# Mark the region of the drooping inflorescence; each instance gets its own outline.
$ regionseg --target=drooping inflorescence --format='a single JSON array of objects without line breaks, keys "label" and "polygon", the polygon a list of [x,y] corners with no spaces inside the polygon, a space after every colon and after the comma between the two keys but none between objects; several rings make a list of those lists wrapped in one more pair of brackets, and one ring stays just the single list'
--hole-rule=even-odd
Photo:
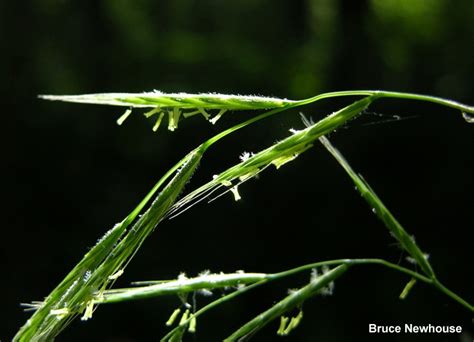
[{"label": "drooping inflorescence", "polygon": [[164,116],[168,116],[168,129],[173,131],[178,127],[178,123],[181,117],[187,118],[196,115],[202,115],[205,119],[214,124],[228,111],[233,110],[255,110],[281,108],[296,103],[297,101],[272,97],[268,97],[247,95],[231,95],[215,93],[190,94],[188,93],[164,93],[156,90],[152,92],[136,93],[108,93],[77,95],[41,95],[40,98],[48,100],[80,103],[109,105],[129,107],[124,114],[120,116],[117,122],[120,126],[130,115],[133,108],[151,108],[153,109],[143,114],[148,118],[155,116],[157,119],[153,127],[153,132],[158,129]]},{"label": "drooping inflorescence", "polygon": [[153,108],[144,114],[147,119],[156,115],[156,120],[152,131],[157,131],[164,117],[168,116],[168,129],[174,131],[177,127],[181,117],[187,118],[192,116],[201,114],[206,120],[214,124],[228,111],[239,110],[287,109],[305,105],[327,98],[345,96],[370,96],[418,100],[436,103],[449,107],[461,110],[464,119],[470,123],[474,122],[473,118],[474,108],[454,101],[426,95],[372,90],[358,90],[323,93],[307,99],[299,100],[291,100],[282,98],[248,95],[238,95],[214,93],[202,93],[198,94],[182,93],[165,93],[156,90],[151,92],[135,93],[102,93],[78,95],[40,95],[39,98],[48,100],[92,104],[97,104],[128,107],[124,114],[120,116],[117,122],[120,126],[131,114],[133,108]]},{"label": "drooping inflorescence", "polygon": [[[168,129],[172,131],[178,128],[180,119],[200,115],[213,124],[229,110],[247,110],[272,109],[219,133],[186,156],[165,174],[140,204],[121,222],[108,231],[53,291],[41,302],[36,301],[26,306],[36,311],[14,338],[15,341],[33,341],[52,340],[77,316],[82,315],[82,320],[90,319],[98,304],[172,293],[185,296],[189,292],[211,295],[211,290],[232,283],[237,290],[218,299],[196,312],[191,312],[191,305],[182,300],[184,312],[176,328],[162,340],[179,341],[185,329],[193,333],[196,329],[196,318],[210,308],[269,281],[288,276],[302,270],[331,265],[338,267],[324,270],[321,276],[314,272],[309,284],[295,291],[291,291],[287,297],[240,328],[225,341],[233,341],[248,337],[270,321],[282,317],[278,335],[287,335],[298,326],[302,318],[301,304],[316,293],[326,295],[333,293],[334,282],[350,265],[374,263],[383,265],[410,275],[411,279],[399,297],[404,299],[417,281],[423,281],[436,287],[472,312],[473,306],[444,287],[437,279],[426,255],[421,250],[413,239],[395,219],[366,182],[351,169],[339,153],[322,136],[333,131],[362,111],[376,99],[388,97],[427,101],[460,110],[466,122],[473,123],[474,108],[454,101],[429,96],[403,93],[364,90],[327,93],[298,101],[266,97],[214,94],[188,94],[184,93],[168,94],[157,92],[134,94],[129,93],[95,94],[72,96],[39,96],[44,99],[72,102],[125,106],[127,111],[116,121],[120,125],[131,115],[134,108],[149,108],[144,117],[156,119],[152,130],[157,131],[164,117],[168,119]],[[293,160],[309,148],[319,138],[351,177],[364,198],[417,266],[422,270],[423,274],[378,259],[344,259],[309,265],[280,273],[269,275],[257,273],[213,274],[206,272],[193,279],[187,279],[183,273],[176,281],[161,282],[147,287],[110,291],[106,290],[124,273],[124,269],[159,222],[166,217],[175,216],[206,198],[219,189],[225,188],[227,192],[232,192],[236,200],[241,199],[237,188],[242,183],[254,177],[271,165],[277,168]],[[340,96],[361,96],[365,97],[315,123],[305,119],[306,128],[301,130],[291,130],[292,135],[256,154],[245,152],[240,156],[240,163],[215,176],[210,182],[200,187],[178,201],[176,200],[196,169],[206,149],[225,136],[254,122],[288,109],[309,104],[325,98]],[[181,312],[177,308],[166,324],[171,326]],[[145,206],[159,189],[161,190],[147,210],[140,215]],[[290,318],[286,313],[299,309],[298,314]]]}]

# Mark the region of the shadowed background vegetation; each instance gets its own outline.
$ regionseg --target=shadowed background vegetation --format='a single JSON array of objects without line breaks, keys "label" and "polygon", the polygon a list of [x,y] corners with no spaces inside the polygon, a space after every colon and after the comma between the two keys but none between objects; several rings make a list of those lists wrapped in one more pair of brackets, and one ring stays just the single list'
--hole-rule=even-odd
[{"label": "shadowed background vegetation", "polygon": [[[327,91],[351,89],[379,89],[426,93],[473,104],[474,53],[472,45],[474,34],[474,1],[429,0],[339,1],[320,0],[162,1],[140,0],[79,1],[33,0],[29,2],[0,2],[0,68],[3,109],[2,157],[4,206],[1,244],[3,305],[0,340],[9,340],[27,318],[18,303],[42,299],[79,260],[96,239],[126,215],[169,167],[195,146],[222,129],[256,113],[229,113],[214,126],[196,117],[182,122],[177,132],[151,132],[152,122],[133,114],[121,128],[115,124],[121,108],[39,101],[37,94],[73,94],[120,91],[135,92],[156,89],[167,92],[216,92],[266,95],[299,99]],[[404,256],[341,169],[325,150],[319,146],[279,170],[266,170],[259,179],[239,187],[243,200],[235,203],[230,195],[210,204],[203,204],[170,221],[163,222],[137,255],[116,286],[125,286],[134,280],[168,279],[185,270],[191,276],[203,270],[273,272],[319,260],[348,257],[381,257],[402,262]],[[430,251],[432,263],[445,284],[472,302],[472,256],[473,130],[456,111],[430,104],[385,99],[370,108],[381,117],[369,113],[331,136],[333,142],[364,177],[424,250]],[[337,282],[335,296],[315,299],[305,304],[303,322],[288,340],[313,341],[367,340],[368,323],[462,324],[468,341],[473,329],[468,311],[433,289],[418,284],[405,302],[397,299],[407,278],[376,267],[352,270]],[[179,301],[176,297],[100,307],[90,322],[76,322],[61,335],[58,341],[147,341],[165,335],[164,323]],[[287,129],[303,127],[297,111],[286,112],[242,130],[211,149],[188,188],[193,189],[234,163],[243,151],[257,151],[289,134]],[[198,321],[197,341],[217,341],[286,294],[286,288],[302,285],[310,275],[267,287],[226,305]],[[349,102],[345,99],[328,101],[300,109],[315,120]],[[459,336],[383,336],[386,341],[459,341]],[[276,324],[255,335],[255,341],[274,341]],[[373,124],[392,118],[394,114],[410,120]],[[198,306],[207,299],[197,298]]]}]

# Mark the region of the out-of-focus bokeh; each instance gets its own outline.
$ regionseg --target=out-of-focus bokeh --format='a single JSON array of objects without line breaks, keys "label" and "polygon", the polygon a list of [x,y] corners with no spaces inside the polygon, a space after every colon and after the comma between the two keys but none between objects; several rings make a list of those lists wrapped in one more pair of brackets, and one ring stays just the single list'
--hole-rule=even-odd
[{"label": "out-of-focus bokeh", "polygon": [[[120,91],[213,92],[268,95],[298,99],[328,91],[352,89],[382,89],[431,94],[473,104],[474,54],[474,1],[377,0],[367,1],[293,0],[189,1],[113,0],[96,1],[36,0],[0,2],[0,89],[2,96],[2,187],[3,201],[0,254],[2,271],[0,286],[2,294],[0,340],[9,340],[28,317],[18,303],[43,299],[104,232],[125,216],[168,168],[202,140],[256,113],[229,113],[214,126],[197,117],[181,122],[177,132],[151,132],[152,123],[136,112],[121,127],[115,124],[120,108],[38,101],[37,94],[73,94]],[[405,256],[357,193],[347,176],[323,148],[317,146],[279,170],[266,170],[259,178],[240,187],[242,201],[235,203],[230,194],[210,204],[200,204],[179,217],[162,223],[136,256],[116,286],[126,286],[133,280],[171,279],[183,271],[192,276],[203,270],[231,272],[237,270],[273,272],[329,258],[382,257],[405,265]],[[428,253],[441,281],[472,302],[472,216],[474,185],[473,126],[466,123],[457,111],[429,104],[398,100],[384,100],[372,106],[369,112],[329,137]],[[305,318],[287,341],[383,340],[388,341],[460,341],[460,336],[368,335],[368,323],[463,324],[465,339],[472,340],[471,317],[467,310],[432,288],[419,283],[404,302],[397,298],[408,278],[375,266],[353,269],[337,282],[334,296],[314,299],[304,304]],[[100,307],[89,322],[74,322],[57,340],[61,341],[152,341],[166,334],[165,320],[180,302],[176,297]],[[232,135],[210,150],[188,188],[193,189],[237,161],[242,151],[257,151],[288,135],[288,129],[302,127],[298,111],[285,112]],[[286,294],[287,288],[304,285],[310,274],[304,274],[229,303],[199,319],[195,341],[218,341]],[[306,115],[318,119],[348,103],[349,99],[327,101],[299,109]],[[254,341],[275,341],[277,321],[256,334]],[[197,297],[198,307],[209,299]]]}]

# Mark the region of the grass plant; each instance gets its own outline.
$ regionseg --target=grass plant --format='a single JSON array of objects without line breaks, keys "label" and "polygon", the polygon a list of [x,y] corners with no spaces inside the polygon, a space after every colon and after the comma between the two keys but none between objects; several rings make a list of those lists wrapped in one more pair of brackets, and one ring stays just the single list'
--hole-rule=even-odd
[{"label": "grass plant", "polygon": [[[226,341],[237,341],[253,334],[273,320],[281,319],[278,335],[287,335],[297,327],[303,316],[302,303],[317,294],[329,294],[335,280],[357,265],[381,265],[408,276],[408,283],[400,297],[404,299],[417,280],[434,287],[471,312],[474,311],[473,305],[441,284],[426,255],[411,236],[398,222],[363,178],[354,171],[338,150],[334,148],[325,136],[366,110],[376,99],[391,98],[431,102],[460,111],[467,122],[473,123],[474,107],[438,97],[407,93],[364,90],[325,93],[303,100],[292,100],[269,97],[214,94],[167,94],[155,91],[141,94],[120,93],[58,96],[54,95],[41,95],[42,99],[127,107],[126,112],[116,121],[120,125],[139,108],[149,108],[144,117],[156,119],[152,130],[157,131],[164,118],[168,119],[168,130],[175,131],[181,119],[199,115],[214,124],[226,113],[247,110],[264,111],[250,119],[220,132],[188,153],[165,174],[130,214],[103,235],[82,259],[44,300],[29,305],[35,312],[14,337],[15,341],[51,341],[76,317],[86,320],[92,318],[94,311],[99,305],[167,295],[183,296],[188,293],[207,292],[220,288],[232,289],[229,293],[194,312],[187,310],[181,315],[180,308],[174,311],[166,325],[171,325],[180,317],[178,324],[161,341],[181,341],[186,331],[195,332],[197,318],[208,311],[255,288],[300,272],[312,272],[308,284],[291,292],[283,299],[230,334]],[[172,281],[149,281],[130,288],[112,289],[114,282],[123,272],[144,241],[163,219],[184,213],[188,209],[213,195],[217,198],[230,191],[239,200],[238,185],[251,179],[272,165],[278,168],[296,158],[319,141],[324,145],[350,177],[363,197],[392,235],[415,262],[420,271],[379,259],[342,259],[317,262],[274,274],[237,272],[229,274],[203,273],[190,279],[183,275]],[[213,179],[180,198],[181,193],[210,147],[225,137],[255,122],[283,111],[313,103],[319,100],[343,96],[363,97],[315,123],[306,121],[307,127],[255,154],[241,155],[241,162],[215,175]],[[286,315],[297,307],[299,314],[291,318]]]}]

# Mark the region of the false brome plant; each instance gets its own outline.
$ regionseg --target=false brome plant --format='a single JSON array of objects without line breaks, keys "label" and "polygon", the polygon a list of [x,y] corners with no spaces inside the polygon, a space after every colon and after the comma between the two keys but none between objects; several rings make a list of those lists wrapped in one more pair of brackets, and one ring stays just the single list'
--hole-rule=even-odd
[{"label": "false brome plant", "polygon": [[[167,94],[156,91],[138,94],[126,93],[111,93],[67,96],[43,95],[42,99],[127,107],[126,112],[116,121],[120,125],[135,111],[146,108],[145,117],[154,120],[153,131],[157,130],[164,119],[168,119],[168,130],[175,131],[181,119],[199,115],[214,124],[226,113],[247,110],[264,111],[250,119],[225,130],[193,149],[169,170],[164,175],[130,214],[103,235],[81,260],[44,300],[26,305],[35,311],[14,337],[14,341],[52,341],[76,316],[88,321],[98,305],[168,295],[176,295],[183,299],[184,306],[174,311],[165,325],[177,324],[161,341],[181,341],[186,331],[195,332],[198,317],[219,305],[265,284],[302,272],[312,273],[308,284],[298,289],[290,291],[288,295],[229,335],[224,341],[237,341],[250,336],[273,320],[280,319],[277,335],[287,335],[299,325],[303,317],[302,303],[317,294],[331,294],[336,279],[355,266],[375,264],[386,267],[406,275],[410,280],[399,297],[404,299],[417,281],[436,288],[469,311],[474,312],[473,306],[441,283],[428,259],[413,238],[398,222],[367,183],[351,167],[325,136],[366,110],[373,101],[384,98],[394,98],[431,102],[460,111],[467,122],[473,123],[474,107],[438,97],[397,92],[362,90],[325,93],[303,100],[290,100],[270,97],[211,94],[189,94],[185,93]],[[140,282],[134,288],[111,289],[114,282],[123,272],[144,241],[163,219],[177,215],[217,192],[216,198],[229,191],[239,200],[238,186],[257,175],[273,164],[277,168],[293,160],[319,141],[322,143],[352,179],[358,190],[389,231],[420,269],[405,267],[380,259],[342,259],[321,261],[273,274],[237,272],[228,274],[204,272],[196,277],[188,278],[182,273],[176,280]],[[344,96],[363,97],[315,123],[305,120],[306,128],[302,130],[292,130],[292,135],[255,154],[245,153],[241,156],[241,162],[214,176],[212,180],[178,199],[185,185],[189,181],[207,150],[226,136],[251,124],[277,113],[325,99]],[[234,289],[193,313],[185,295],[197,292],[210,295],[214,289]],[[286,316],[295,309],[299,312],[293,317]]]}]

